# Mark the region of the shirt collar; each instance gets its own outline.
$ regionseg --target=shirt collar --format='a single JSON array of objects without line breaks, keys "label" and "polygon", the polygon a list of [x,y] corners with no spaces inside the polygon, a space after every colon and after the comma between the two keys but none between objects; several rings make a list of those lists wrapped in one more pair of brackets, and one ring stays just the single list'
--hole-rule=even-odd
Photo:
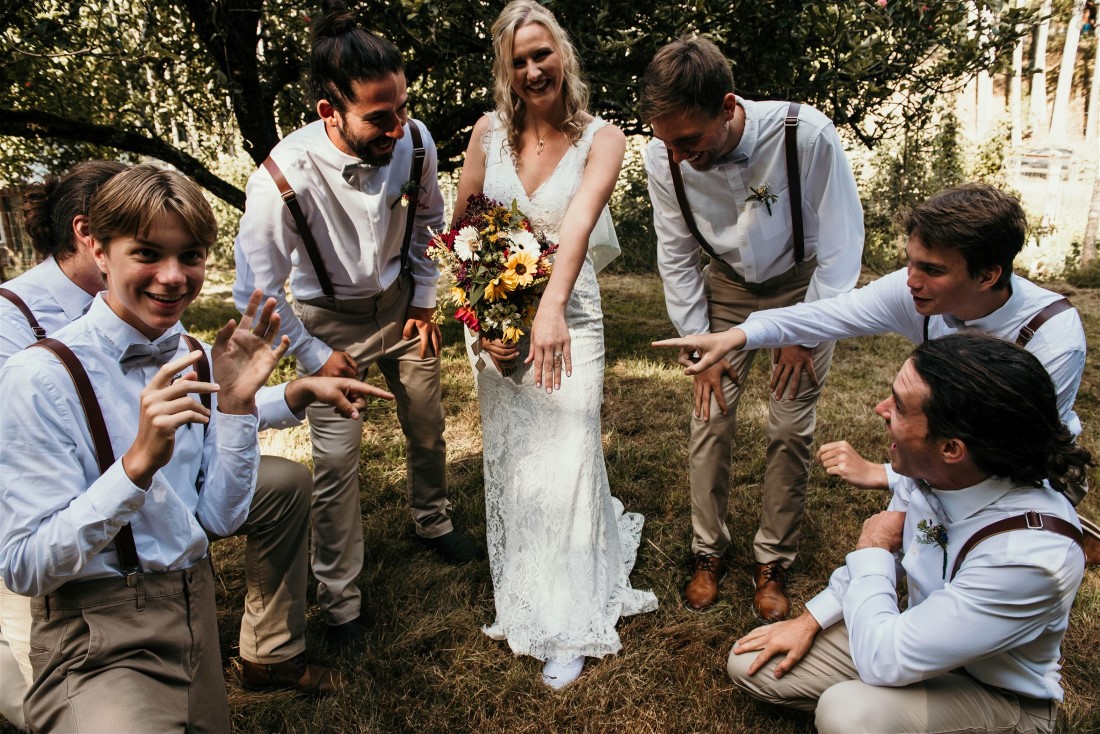
[{"label": "shirt collar", "polygon": [[930,491],[938,498],[948,521],[954,523],[970,517],[1019,486],[1007,478],[991,476],[982,482],[960,490],[947,491],[930,487]]},{"label": "shirt collar", "polygon": [[60,267],[55,258],[51,256],[41,263],[48,282],[48,289],[70,322],[82,316],[94,298],[69,278]]},{"label": "shirt collar", "polygon": [[740,140],[734,149],[719,159],[717,163],[729,163],[747,160],[753,153],[759,137],[759,119],[756,114],[754,102],[736,97],[737,102],[744,111],[744,129]]},{"label": "shirt collar", "polygon": [[966,327],[974,328],[986,333],[993,334],[1003,333],[1005,324],[1023,312],[1024,305],[1024,297],[1019,286],[1019,276],[1012,274],[1009,282],[1010,294],[1009,298],[1004,305],[984,317],[966,322],[950,314],[945,314],[943,317],[946,324],[952,328],[959,329]]},{"label": "shirt collar", "polygon": [[121,319],[104,300],[105,292],[101,292],[95,298],[88,310],[86,317],[102,339],[102,351],[116,361],[129,344],[159,344],[169,339],[179,339],[184,327],[178,321],[156,340],[150,340],[136,329]]},{"label": "shirt collar", "polygon": [[357,173],[379,170],[386,168],[363,162],[360,158],[342,151],[328,136],[324,120],[318,120],[311,124],[317,125],[318,143],[313,150],[313,154],[316,160],[336,170],[350,184],[354,185],[354,178]]}]

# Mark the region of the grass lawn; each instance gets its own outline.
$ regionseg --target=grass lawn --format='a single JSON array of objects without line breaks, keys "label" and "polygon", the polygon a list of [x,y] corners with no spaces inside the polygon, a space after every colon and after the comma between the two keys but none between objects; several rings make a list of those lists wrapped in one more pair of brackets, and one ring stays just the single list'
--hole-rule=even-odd
[{"label": "grass lawn", "polygon": [[[493,597],[487,560],[457,569],[436,561],[415,542],[406,505],[403,440],[391,405],[379,403],[368,410],[359,468],[367,560],[360,580],[369,635],[366,654],[352,658],[322,647],[322,622],[311,600],[308,636],[314,658],[340,665],[355,681],[348,693],[316,702],[290,693],[254,694],[241,689],[236,659],[238,625],[244,594],[243,541],[232,539],[214,544],[223,653],[235,731],[244,732],[686,732],[788,733],[812,731],[812,717],[757,703],[735,691],[725,674],[725,660],[734,639],[758,623],[751,611],[751,578],[738,565],[750,561],[764,462],[766,360],[757,360],[741,410],[730,507],[733,568],[716,611],[700,616],[680,606],[680,589],[686,579],[691,517],[685,466],[691,386],[669,354],[650,349],[651,339],[672,335],[656,275],[616,275],[602,278],[607,342],[604,441],[612,492],[647,520],[632,584],[658,594],[659,610],[621,621],[622,653],[590,664],[577,684],[557,693],[539,683],[540,662],[512,656],[506,644],[489,639],[479,629],[493,620]],[[881,420],[872,413],[912,346],[893,336],[841,341],[818,413],[817,443],[845,438],[869,457],[883,459],[887,452]],[[789,588],[797,614],[854,545],[864,517],[886,507],[887,493],[852,490],[814,466],[799,556]],[[457,323],[444,326],[443,392],[446,405],[449,477],[456,525],[484,544],[479,410]],[[1100,572],[1089,571],[1078,596],[1064,644],[1063,684],[1068,694],[1059,716],[1059,732],[1100,731]],[[1094,352],[1089,359],[1076,407],[1086,428],[1082,441],[1100,454],[1100,369]],[[195,305],[184,322],[205,337],[234,313],[227,295],[215,294]],[[262,435],[265,451],[308,462],[310,451],[306,428]],[[1084,316],[1090,343],[1100,343],[1100,292],[1055,286],[1069,294]],[[1082,504],[1083,514],[1100,518],[1100,499],[1094,491]]]}]

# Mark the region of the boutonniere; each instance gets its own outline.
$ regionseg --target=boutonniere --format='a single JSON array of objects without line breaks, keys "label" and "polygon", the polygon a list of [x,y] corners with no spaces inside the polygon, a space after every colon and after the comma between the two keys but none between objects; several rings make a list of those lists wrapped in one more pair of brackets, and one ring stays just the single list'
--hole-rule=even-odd
[{"label": "boutonniere", "polygon": [[413,195],[417,193],[423,186],[413,179],[410,179],[401,185],[401,196],[393,202],[390,208],[393,209],[399,202],[404,209],[408,207]]},{"label": "boutonniere", "polygon": [[943,555],[943,564],[942,577],[946,579],[947,551],[948,536],[946,528],[943,524],[935,523],[927,519],[923,519],[918,522],[917,528],[919,532],[917,539],[920,544],[937,545],[942,549]]},{"label": "boutonniere", "polygon": [[753,192],[751,196],[747,197],[745,201],[758,201],[764,203],[769,216],[772,216],[771,204],[777,201],[778,196],[770,192],[769,184],[766,182],[755,188],[750,187],[750,191]]}]

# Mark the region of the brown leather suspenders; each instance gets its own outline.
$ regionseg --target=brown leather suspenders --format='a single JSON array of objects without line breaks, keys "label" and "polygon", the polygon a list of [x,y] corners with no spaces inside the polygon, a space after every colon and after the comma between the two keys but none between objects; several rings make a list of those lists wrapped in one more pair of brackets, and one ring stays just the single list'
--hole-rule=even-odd
[{"label": "brown leather suspenders", "polygon": [[[98,465],[101,474],[106,472],[115,462],[115,458],[106,426],[99,403],[95,395],[89,376],[77,357],[64,343],[51,338],[43,338],[34,345],[46,349],[56,355],[68,371],[74,383],[91,432]],[[117,533],[114,540],[121,567],[129,585],[136,575],[142,572],[131,525],[127,523]]]},{"label": "brown leather suspenders", "polygon": [[[790,102],[784,121],[785,155],[789,190],[789,198],[793,229],[794,260],[796,264],[801,264],[805,258],[804,229],[802,211],[802,202],[797,143],[797,128],[800,103]],[[720,259],[699,230],[687,199],[682,172],[679,165],[674,159],[671,149],[666,148],[671,175],[679,207],[689,230],[705,252],[713,259]]]},{"label": "brown leather suspenders", "polygon": [[[1062,298],[1049,304],[1039,312],[1026,324],[1020,330],[1015,341],[1018,346],[1025,347],[1034,336],[1036,331],[1047,321],[1056,315],[1073,307],[1068,298]],[[928,341],[930,316],[925,316],[923,323],[923,341]]]},{"label": "brown leather suspenders", "polygon": [[1035,511],[1029,511],[1020,515],[1007,518],[992,523],[982,528],[966,541],[957,556],[948,580],[952,580],[960,569],[965,558],[975,545],[992,536],[1006,532],[1027,529],[1048,531],[1064,536],[1075,542],[1084,549],[1083,545],[1084,541],[1083,533],[1069,522],[1051,514],[1042,514]]},{"label": "brown leather suspenders", "polygon": [[[323,292],[330,304],[335,302],[335,293],[315,239],[311,231],[296,194],[273,159],[269,156],[263,164],[275,183],[287,208],[290,212]],[[422,135],[418,123],[409,118],[408,127],[413,143],[413,153],[410,168],[410,181],[416,185],[416,189],[408,192],[402,191],[402,195],[407,193],[409,197],[401,257],[402,272],[408,271],[411,240],[418,203],[425,152]]]},{"label": "brown leather suspenders", "polygon": [[23,300],[17,294],[10,290],[5,288],[0,288],[0,296],[8,300],[20,311],[27,321],[36,339],[39,340],[46,338],[46,332],[44,328],[40,326],[33,313]]},{"label": "brown leather suspenders", "polygon": [[[101,408],[86,370],[71,349],[60,341],[44,336],[32,346],[44,348],[53,353],[65,367],[74,383],[92,436],[98,467],[101,473],[105,473],[116,461]],[[115,535],[115,545],[123,573],[126,577],[128,585],[133,585],[135,576],[142,571],[131,526],[128,522]],[[203,356],[195,366],[199,380],[209,382],[211,375],[210,365],[201,343],[191,335],[181,334],[191,350],[203,350]],[[209,410],[211,406],[210,394],[202,394],[200,398],[204,406]]]}]

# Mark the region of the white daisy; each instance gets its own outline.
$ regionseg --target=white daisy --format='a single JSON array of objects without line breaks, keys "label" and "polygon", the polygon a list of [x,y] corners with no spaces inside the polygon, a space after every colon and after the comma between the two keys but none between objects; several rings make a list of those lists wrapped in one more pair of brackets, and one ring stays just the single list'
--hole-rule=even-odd
[{"label": "white daisy", "polygon": [[539,243],[535,236],[530,232],[524,229],[512,230],[508,233],[508,238],[518,250],[525,252],[537,259],[540,254],[541,248]]},{"label": "white daisy", "polygon": [[454,242],[454,251],[462,261],[478,260],[479,257],[477,253],[481,246],[479,236],[477,229],[471,226],[466,226],[460,230]]}]

